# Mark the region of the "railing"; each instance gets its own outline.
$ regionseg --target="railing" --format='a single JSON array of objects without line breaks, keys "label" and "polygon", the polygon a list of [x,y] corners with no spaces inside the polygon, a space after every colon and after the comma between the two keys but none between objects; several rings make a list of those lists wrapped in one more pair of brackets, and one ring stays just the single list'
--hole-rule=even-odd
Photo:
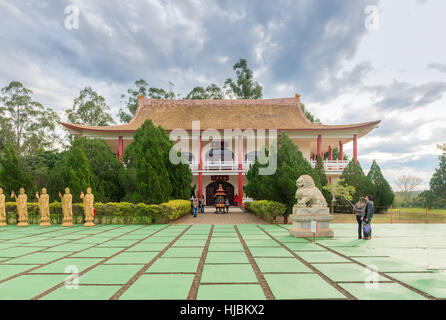
[{"label": "railing", "polygon": [[[343,170],[347,167],[348,163],[348,161],[344,160],[325,160],[324,163],[324,171],[327,173],[339,174],[343,172]],[[316,161],[311,160],[310,162],[313,168],[316,166]]]},{"label": "railing", "polygon": [[[202,162],[202,170],[205,171],[234,171],[238,170],[238,161],[231,160],[227,161],[218,160],[210,161],[212,160],[207,160]],[[242,164],[242,171],[248,171],[250,166],[253,162],[251,161],[243,161]],[[198,165],[199,167],[198,161],[191,161],[193,162],[189,162],[190,167],[192,171],[198,171]]]},{"label": "railing", "polygon": [[[226,161],[222,160],[207,160],[202,162],[202,171],[238,171],[238,161],[230,160]],[[331,173],[334,174],[341,174],[348,164],[348,161],[344,160],[325,160],[324,163],[324,169],[327,174]],[[250,165],[254,162],[250,161],[242,161],[242,171],[248,172]],[[198,160],[189,162],[190,167],[193,172],[199,171],[198,168]],[[316,166],[316,161],[310,161],[313,168]]]}]

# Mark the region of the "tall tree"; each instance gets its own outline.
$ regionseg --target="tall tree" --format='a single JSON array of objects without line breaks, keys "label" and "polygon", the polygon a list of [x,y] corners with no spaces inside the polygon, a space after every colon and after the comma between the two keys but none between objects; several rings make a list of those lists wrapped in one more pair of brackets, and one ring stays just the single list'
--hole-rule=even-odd
[{"label": "tall tree", "polygon": [[215,84],[212,84],[207,87],[206,88],[198,86],[193,89],[188,93],[184,99],[203,99],[201,100],[208,99],[224,99],[224,95],[221,89]]},{"label": "tall tree", "polygon": [[[111,150],[110,146],[103,139],[94,139],[80,138],[74,140],[72,145],[69,150],[63,153],[56,162],[51,164],[52,169],[49,170],[49,175],[51,195],[57,197],[58,192],[63,190],[66,186],[72,189],[76,201],[80,201],[77,196],[81,191],[85,192],[87,187],[91,187],[95,196],[96,201],[103,202],[119,202],[124,196],[124,191],[120,184],[120,178],[122,174],[123,167]],[[51,162],[55,159],[49,159]]]},{"label": "tall tree", "polygon": [[32,90],[25,88],[19,81],[13,81],[1,90],[2,95],[0,99],[2,103],[0,107],[0,128],[3,134],[3,139],[11,143],[19,155],[28,154],[40,148],[47,149],[54,149],[57,144],[58,139],[55,130],[59,120],[58,114],[50,108],[46,108],[40,103],[32,99]]},{"label": "tall tree", "polygon": [[90,87],[87,87],[80,91],[79,97],[74,99],[73,108],[65,111],[70,122],[77,124],[82,124],[92,126],[107,126],[115,123],[111,115],[109,114],[110,108],[106,103],[105,98],[101,96],[94,90]]},{"label": "tall tree", "polygon": [[310,164],[303,156],[301,152],[291,139],[283,132],[278,139],[276,144],[273,145],[269,151],[269,159],[277,159],[277,170],[271,175],[259,175],[259,168],[264,165],[259,164],[257,160],[247,173],[248,183],[244,189],[247,195],[258,200],[270,200],[280,202],[287,206],[287,212],[284,216],[286,221],[296,201],[295,195],[296,191],[296,180],[302,175],[310,175],[314,180],[316,187],[322,190],[320,179],[316,171],[312,168]]},{"label": "tall tree", "polygon": [[156,203],[161,203],[177,197],[187,199],[189,196],[192,174],[188,164],[181,164],[174,165],[170,162],[169,153],[173,145],[164,129],[160,127],[155,126],[151,120],[146,120],[140,128],[136,130],[132,143],[126,148],[124,156],[124,162],[127,168],[123,178],[123,185],[126,191],[126,195],[125,200],[133,202]]},{"label": "tall tree", "polygon": [[441,146],[437,146],[442,150],[443,150],[443,154],[439,156],[439,165],[436,169],[430,181],[430,188],[432,203],[437,207],[446,208],[446,150],[445,145]]},{"label": "tall tree", "polygon": [[412,195],[415,189],[421,184],[423,180],[419,177],[414,175],[403,175],[398,178],[397,183],[406,201],[409,201],[412,197]]},{"label": "tall tree", "polygon": [[301,107],[307,119],[314,123],[320,124],[321,123],[320,119],[316,118],[311,112],[307,110],[305,104],[301,103]]},{"label": "tall tree", "polygon": [[226,80],[224,85],[226,92],[231,98],[244,99],[258,99],[262,98],[262,87],[258,83],[253,80],[253,71],[248,68],[247,61],[246,59],[240,59],[233,67],[236,73],[237,79],[236,81],[230,78]]},{"label": "tall tree", "polygon": [[121,103],[125,103],[125,106],[119,110],[119,115],[121,123],[127,123],[131,120],[135,113],[137,109],[138,105],[138,96],[140,95],[147,96],[148,87],[148,83],[143,79],[138,79],[140,80],[135,81],[135,85],[136,89],[130,88],[127,90],[127,94],[121,94]]},{"label": "tall tree", "polygon": [[9,142],[4,150],[3,155],[0,159],[0,186],[7,192],[13,191],[17,193],[19,189],[23,187],[30,197],[31,199],[35,198],[33,196],[34,189],[32,181],[30,176],[23,171],[18,158],[15,150],[13,146]]},{"label": "tall tree", "polygon": [[73,202],[81,202],[80,195],[81,192],[85,192],[88,187],[91,187],[95,193],[95,189],[93,183],[93,175],[90,169],[86,155],[82,149],[79,149],[74,152],[70,152],[71,150],[63,153],[62,157],[55,165],[54,169],[50,170],[48,179],[49,181],[48,189],[51,199],[59,200],[58,193],[60,192],[63,194],[66,187],[70,188],[71,193],[73,196]]},{"label": "tall tree", "polygon": [[[340,155],[339,148],[334,148],[332,151],[332,159],[335,160],[340,160]],[[343,153],[343,160],[348,161],[349,158],[347,154],[345,153]],[[329,156],[328,152],[327,152],[325,153],[324,154],[324,159],[327,160],[328,160]]]},{"label": "tall tree", "polygon": [[375,160],[374,160],[368,173],[367,176],[371,179],[375,186],[376,191],[375,196],[374,202],[376,207],[382,207],[385,211],[392,204],[395,197],[395,195],[390,185],[384,177],[379,166]]},{"label": "tall tree", "polygon": [[121,103],[125,105],[119,109],[119,115],[121,123],[128,123],[132,118],[136,112],[138,105],[138,98],[140,95],[154,99],[164,99],[171,100],[176,98],[176,94],[172,90],[172,89],[168,91],[161,88],[149,87],[148,83],[144,79],[140,79],[135,82],[135,88],[129,88],[126,94],[121,94]]},{"label": "tall tree", "polygon": [[[375,197],[376,192],[376,188],[371,179],[365,175],[361,166],[359,162],[355,163],[355,161],[351,160],[346,167],[343,172],[342,176],[344,180],[344,186],[352,186],[356,189],[352,197],[353,203],[356,203],[360,197],[364,197],[369,194]],[[342,199],[338,203],[342,205]]]},{"label": "tall tree", "polygon": [[316,163],[315,170],[317,175],[318,175],[322,189],[322,193],[328,204],[330,204],[332,199],[332,193],[324,187],[328,185],[329,183],[327,177],[325,173],[324,163],[321,156],[318,155],[316,158]]},{"label": "tall tree", "polygon": [[95,193],[95,197],[97,201],[108,202],[119,202],[124,197],[125,192],[120,185],[120,177],[124,169],[122,164],[117,160],[110,147],[103,139],[91,139],[81,138],[75,140],[71,149],[70,152],[75,153],[81,151],[86,155],[89,168],[92,174],[92,187]]}]

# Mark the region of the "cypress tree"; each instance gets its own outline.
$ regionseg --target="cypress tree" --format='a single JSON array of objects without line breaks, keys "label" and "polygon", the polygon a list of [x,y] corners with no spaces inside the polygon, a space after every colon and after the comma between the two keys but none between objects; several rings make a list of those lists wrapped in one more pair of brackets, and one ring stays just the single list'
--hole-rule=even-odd
[{"label": "cypress tree", "polygon": [[327,204],[330,204],[332,199],[332,194],[327,190],[322,187],[329,185],[328,184],[328,180],[326,174],[325,175],[324,163],[321,156],[318,155],[316,158],[316,163],[315,170],[319,178],[321,184],[322,190],[321,190],[323,195],[327,202]]},{"label": "cypress tree", "polygon": [[[342,177],[343,177],[345,185],[349,185],[355,187],[355,192],[353,195],[353,203],[356,203],[360,197],[364,197],[369,194],[375,197],[376,192],[376,188],[371,179],[365,175],[359,162],[357,163],[352,159],[344,170]],[[340,202],[342,203],[342,199]]]},{"label": "cypress tree", "polygon": [[34,199],[34,188],[31,177],[25,173],[21,166],[17,155],[15,150],[9,142],[3,150],[3,155],[0,159],[0,187],[4,188],[4,193],[13,191],[18,194],[19,189],[23,187],[28,195],[30,199]]},{"label": "cypress tree", "polygon": [[122,164],[117,160],[110,147],[103,139],[90,139],[82,138],[75,140],[70,151],[76,153],[82,150],[87,157],[88,165],[92,175],[92,186],[96,201],[107,202],[113,201],[118,203],[125,195],[124,191],[121,187],[119,178],[123,170]]},{"label": "cypress tree", "polygon": [[70,191],[73,196],[73,202],[81,202],[80,195],[81,191],[85,193],[87,188],[90,187],[93,189],[93,193],[99,197],[103,194],[103,191],[95,185],[93,175],[90,169],[87,157],[83,149],[81,148],[71,148],[71,150],[64,153],[62,159],[56,163],[55,168],[49,172],[49,184],[48,188],[51,199],[60,201],[58,194],[60,192],[63,194],[66,187],[70,188]]},{"label": "cypress tree", "polygon": [[188,199],[189,197],[192,174],[188,164],[179,164],[175,165],[170,162],[169,156],[169,152],[173,145],[164,129],[160,127],[155,126],[151,120],[146,120],[140,128],[136,130],[133,141],[126,149],[124,157],[124,161],[127,167],[124,177],[125,183],[123,184],[127,187],[125,199],[132,202],[141,202],[157,204],[176,198]]},{"label": "cypress tree", "polygon": [[302,175],[310,175],[314,181],[316,186],[322,191],[320,178],[317,172],[312,168],[310,163],[304,158],[301,152],[291,139],[283,132],[277,141],[277,145],[274,144],[269,151],[269,158],[276,157],[277,161],[277,168],[274,174],[270,175],[259,175],[259,169],[261,166],[256,162],[250,169],[247,174],[248,180],[248,184],[243,188],[247,195],[257,200],[270,200],[280,202],[286,205],[287,211],[285,218],[285,222],[287,222],[288,215],[292,210],[292,208],[296,202],[295,194],[297,189],[296,184],[296,180]]},{"label": "cypress tree", "polygon": [[369,171],[367,175],[372,181],[375,187],[376,192],[375,194],[374,203],[376,207],[382,207],[385,211],[392,204],[395,197],[395,195],[391,187],[384,177],[379,166],[375,160],[374,160]]},{"label": "cypress tree", "polygon": [[430,181],[430,190],[432,202],[432,204],[436,207],[446,208],[446,155],[444,152],[439,158],[440,161],[439,166],[434,173]]}]

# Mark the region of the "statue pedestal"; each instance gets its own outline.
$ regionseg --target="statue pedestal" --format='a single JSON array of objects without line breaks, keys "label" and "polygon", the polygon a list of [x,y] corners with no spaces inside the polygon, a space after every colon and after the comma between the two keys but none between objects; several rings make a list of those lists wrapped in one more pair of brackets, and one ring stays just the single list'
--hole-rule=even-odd
[{"label": "statue pedestal", "polygon": [[44,221],[40,223],[40,226],[51,226],[51,225],[49,221]]},{"label": "statue pedestal", "polygon": [[293,210],[293,214],[289,216],[293,223],[292,227],[290,229],[290,235],[296,237],[313,237],[313,232],[311,232],[311,221],[317,221],[317,228],[316,237],[333,237],[334,235],[333,230],[330,228],[329,223],[334,217],[329,214],[329,208],[300,208],[294,205]]},{"label": "statue pedestal", "polygon": [[17,225],[18,227],[22,227],[29,226],[29,223],[25,221],[21,222],[20,221]]},{"label": "statue pedestal", "polygon": [[88,221],[84,223],[84,226],[89,227],[95,226],[95,225],[92,221]]},{"label": "statue pedestal", "polygon": [[71,220],[67,220],[67,221],[64,220],[62,224],[63,227],[69,227],[73,226],[73,224]]}]

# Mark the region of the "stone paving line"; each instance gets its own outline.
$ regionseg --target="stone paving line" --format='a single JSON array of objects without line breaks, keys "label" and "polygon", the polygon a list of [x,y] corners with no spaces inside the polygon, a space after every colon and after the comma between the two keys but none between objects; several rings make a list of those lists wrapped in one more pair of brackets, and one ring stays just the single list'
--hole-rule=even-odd
[{"label": "stone paving line", "polygon": [[[114,254],[110,256],[87,268],[82,271],[78,274],[79,277],[84,274],[100,265],[114,257],[130,248],[148,238],[160,232],[169,227],[167,226],[159,229],[152,233],[146,237],[137,241],[131,245],[122,249]],[[85,249],[80,250],[76,252],[71,253],[70,255],[76,254],[95,247],[102,244],[106,243],[112,240],[115,240],[125,235],[131,234],[133,232],[145,228],[145,225],[140,228],[134,229],[115,237],[113,237],[103,242],[94,245]],[[64,281],[39,294],[30,300],[37,300],[52,292],[57,289],[61,287],[66,283]],[[94,257],[87,257],[90,258],[96,258]]]},{"label": "stone paving line", "polygon": [[178,236],[165,246],[163,250],[162,250],[152,259],[146,264],[123,286],[109,299],[111,300],[117,300],[123,293],[127,291],[129,287],[135,283],[153,264],[156,260],[157,260],[182,236],[193,226],[191,225],[190,225],[182,231]]},{"label": "stone paving line", "polygon": [[[102,259],[80,272],[79,276],[87,273],[97,267],[104,265],[137,265],[142,267],[128,280],[119,284],[101,283],[80,284],[79,286],[118,287],[110,292],[110,300],[118,299],[144,274],[176,275],[180,274],[193,275],[186,299],[191,300],[197,299],[199,288],[215,285],[251,285],[255,282],[210,282],[200,283],[205,265],[250,265],[256,277],[258,290],[264,294],[266,299],[276,299],[271,288],[270,278],[265,275],[301,275],[312,274],[321,278],[345,297],[332,297],[336,299],[358,299],[351,292],[350,288],[344,288],[340,285],[349,284],[364,284],[364,281],[338,281],[312,265],[347,265],[352,263],[377,273],[382,277],[377,283],[401,285],[416,294],[428,299],[436,300],[435,297],[391,276],[388,272],[379,272],[370,268],[365,264],[337,251],[332,247],[316,242],[317,246],[349,261],[343,262],[317,261],[300,256],[300,252],[293,251],[287,244],[282,242],[282,234],[276,230],[289,230],[282,226],[275,227],[265,224],[244,228],[233,225],[228,227],[227,232],[220,228],[216,234],[216,226],[211,225],[209,229],[191,229],[192,225],[184,226],[184,229],[172,225],[151,229],[150,234],[140,239],[127,239],[131,244],[125,247],[117,246],[122,249],[107,257],[73,257],[71,258]],[[150,267],[172,247],[177,248],[203,248],[200,254],[180,257],[170,256],[164,258],[193,258],[199,260],[195,272],[146,272]],[[258,264],[256,259],[267,258],[271,260],[279,256],[257,254],[253,255],[251,249],[254,248],[278,248],[285,249],[291,255],[288,259],[297,260],[308,268],[308,271],[298,272],[280,272],[281,268],[276,272],[261,272],[262,265]],[[156,256],[146,263],[108,263],[106,262],[160,232],[167,230],[174,230],[166,232],[166,238],[176,237],[168,242],[160,241],[165,247],[159,246],[158,250],[130,251],[135,253],[150,251],[157,251]],[[243,252],[247,258],[248,262],[206,262],[212,239],[220,240],[226,237],[228,241],[218,241],[214,244],[228,245],[229,243],[240,245],[240,250],[210,250],[214,252]],[[66,273],[48,273],[30,272],[64,259],[81,252],[120,238],[147,227],[146,225],[139,228],[133,228],[129,231],[118,235],[80,250],[67,252],[69,254],[26,270],[0,281],[2,283],[23,275],[31,276],[40,275],[62,275]],[[254,229],[263,234],[278,245],[272,246],[263,243],[259,245],[251,245],[257,241],[266,241],[255,237]],[[39,299],[51,293],[64,285],[64,281],[36,295],[32,299]],[[46,250],[66,244],[73,240],[67,240],[62,243],[45,247],[35,251],[5,260],[6,261]],[[83,234],[79,240],[116,230],[124,226],[120,225],[115,228],[108,228],[95,233]],[[63,236],[87,230],[83,227],[59,236]],[[185,245],[173,246],[179,240],[184,241]],[[421,271],[399,271],[403,273],[421,273]],[[267,249],[256,253],[270,253]],[[303,250],[307,252],[322,252],[315,250]],[[37,236],[42,233],[37,233],[25,236]],[[311,239],[305,237],[305,241],[312,243]],[[192,240],[197,240],[196,245],[188,245],[189,243],[194,244]],[[237,238],[237,242],[231,241]],[[254,237],[250,238],[251,232]],[[42,238],[43,241],[50,240]]]},{"label": "stone paving line", "polygon": [[[0,284],[28,273],[35,270],[68,257],[74,254],[79,253],[77,252],[71,252],[65,256],[52,260],[51,261],[41,265],[31,268],[7,278],[0,281]],[[20,258],[26,256],[56,247],[62,245],[66,244],[67,242],[65,243],[61,243],[56,245],[45,247],[41,248],[43,249],[38,250],[25,254],[19,256],[13,257],[0,261],[2,263],[6,262],[13,259]],[[118,229],[123,226],[119,226],[119,227],[108,229],[104,231],[96,233],[94,234],[99,234],[107,232],[113,230]],[[84,239],[92,235],[89,234],[84,237],[75,240],[79,240]],[[71,234],[79,232],[80,230],[76,231],[74,231],[66,234]],[[90,247],[78,251],[80,252],[85,250],[90,249]]]},{"label": "stone paving line", "polygon": [[[405,283],[394,278],[383,272],[380,272],[371,268],[365,264],[364,264],[349,257],[341,253],[340,253],[333,249],[316,242],[315,244],[350,261],[380,275],[390,280],[390,282],[391,283],[397,283],[410,290],[427,298],[431,300],[438,300],[434,297]],[[307,241],[312,242],[312,240],[305,238]],[[384,283],[389,281],[380,281],[380,283]],[[281,226],[278,226],[287,230],[289,230]]]},{"label": "stone paving line", "polygon": [[254,271],[258,281],[264,293],[267,300],[273,300],[275,299],[274,294],[273,294],[269,285],[265,279],[256,262],[251,252],[241,234],[240,231],[236,225],[234,225],[234,227],[236,231],[240,241],[251,265]]},{"label": "stone paving line", "polygon": [[204,248],[197,268],[192,285],[189,292],[187,299],[190,300],[196,300],[200,284],[205,262],[209,248],[210,242],[213,234],[214,226],[215,225],[212,225]]},{"label": "stone paving line", "polygon": [[352,300],[357,300],[356,298],[347,291],[340,286],[335,282],[333,281],[324,274],[317,269],[311,264],[298,255],[295,251],[292,250],[279,241],[273,236],[266,231],[258,225],[256,226],[272,239],[278,243],[279,245],[285,249],[290,253],[297,259],[316,274],[318,275],[322,278],[333,287],[340,292],[349,299]]},{"label": "stone paving line", "polygon": [[[361,266],[370,270],[371,271],[376,273],[390,280],[390,282],[391,283],[397,283],[410,290],[427,298],[431,300],[436,300],[436,298],[428,294],[409,285],[390,276],[386,273],[375,270],[364,264],[338,252],[328,247],[318,243],[315,244],[319,246],[344,258]],[[389,281],[380,281],[380,283],[384,283]],[[307,238],[305,238],[306,240],[311,242],[311,240]]]}]

